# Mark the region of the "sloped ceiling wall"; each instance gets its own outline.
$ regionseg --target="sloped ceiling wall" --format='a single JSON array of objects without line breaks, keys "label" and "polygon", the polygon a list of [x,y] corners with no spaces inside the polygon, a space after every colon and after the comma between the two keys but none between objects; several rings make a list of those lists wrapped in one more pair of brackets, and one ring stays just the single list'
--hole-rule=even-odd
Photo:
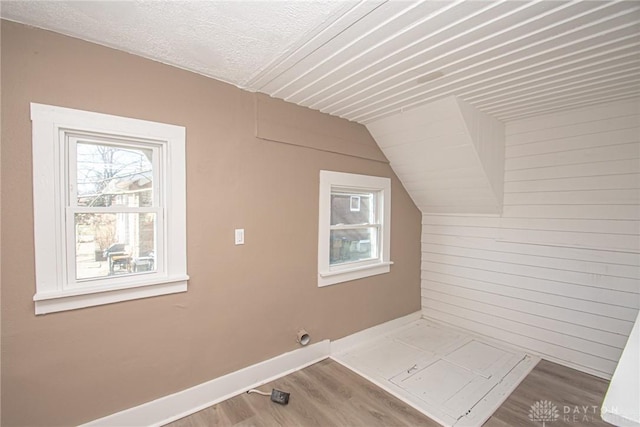
[{"label": "sloped ceiling wall", "polygon": [[212,1],[170,2],[131,0],[125,2],[60,0],[56,1],[3,1],[0,14],[3,18],[92,41],[186,69],[303,106],[364,124],[452,95],[504,122],[636,96],[640,93],[638,46],[640,42],[640,1],[521,0],[517,1],[430,1],[346,0]]},{"label": "sloped ceiling wall", "polygon": [[498,214],[502,212],[504,164],[504,125],[499,121],[452,96],[366,124],[368,129],[389,160],[391,165],[418,207],[424,213]]},{"label": "sloped ceiling wall", "polygon": [[[640,1],[591,1],[395,1],[379,0],[334,2],[330,0],[258,2],[248,9],[244,2],[152,2],[141,0],[122,2],[82,2],[63,0],[54,2],[2,2],[1,17],[86,39],[191,70],[244,88],[368,126],[420,208],[426,213],[497,213],[501,212],[503,161],[500,124],[480,111],[504,122],[634,97],[639,95]],[[266,140],[282,130],[264,114],[260,131]]]}]

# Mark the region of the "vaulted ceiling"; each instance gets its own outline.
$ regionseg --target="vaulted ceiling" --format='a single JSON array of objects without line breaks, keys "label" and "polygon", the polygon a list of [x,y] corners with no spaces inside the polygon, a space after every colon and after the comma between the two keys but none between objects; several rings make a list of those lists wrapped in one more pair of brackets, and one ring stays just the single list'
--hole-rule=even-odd
[{"label": "vaulted ceiling", "polygon": [[364,124],[453,95],[479,110],[503,121],[639,95],[640,91],[640,2],[634,0],[614,1],[377,1],[180,1],[160,2],[139,0],[122,2],[95,1],[77,2],[1,1],[1,17],[92,41],[177,66],[314,109]]}]

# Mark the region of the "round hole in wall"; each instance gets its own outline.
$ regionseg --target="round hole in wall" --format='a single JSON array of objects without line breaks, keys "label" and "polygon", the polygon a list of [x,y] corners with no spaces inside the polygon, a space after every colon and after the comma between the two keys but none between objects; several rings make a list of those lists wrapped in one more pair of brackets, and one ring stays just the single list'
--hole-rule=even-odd
[{"label": "round hole in wall", "polygon": [[297,342],[301,344],[302,346],[306,346],[310,341],[310,337],[309,333],[305,330],[303,329],[298,332],[297,337]]}]

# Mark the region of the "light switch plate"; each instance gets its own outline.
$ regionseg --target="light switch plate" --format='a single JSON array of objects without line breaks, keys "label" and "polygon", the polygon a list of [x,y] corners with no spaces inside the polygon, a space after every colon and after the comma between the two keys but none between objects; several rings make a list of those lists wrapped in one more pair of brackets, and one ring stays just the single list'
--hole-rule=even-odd
[{"label": "light switch plate", "polygon": [[236,245],[240,245],[244,244],[244,229],[235,229],[235,243]]}]

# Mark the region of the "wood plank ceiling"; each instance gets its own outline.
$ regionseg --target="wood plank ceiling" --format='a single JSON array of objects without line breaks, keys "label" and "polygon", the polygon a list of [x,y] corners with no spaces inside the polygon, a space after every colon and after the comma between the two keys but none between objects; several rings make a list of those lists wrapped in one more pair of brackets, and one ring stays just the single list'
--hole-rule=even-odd
[{"label": "wood plank ceiling", "polygon": [[115,2],[97,0],[89,2],[60,1],[52,2],[2,1],[1,17],[96,42],[190,70],[243,87],[364,124],[451,95],[503,121],[602,102],[633,97],[640,92],[640,2],[636,0],[605,0],[583,1],[555,0],[367,0],[251,1],[151,2],[139,0]]},{"label": "wood plank ceiling", "polygon": [[504,121],[603,102],[637,96],[640,91],[640,1],[448,1],[398,2],[366,1],[359,4],[260,73],[246,85],[247,89],[262,92],[304,106],[364,124],[453,94],[480,110]]}]

